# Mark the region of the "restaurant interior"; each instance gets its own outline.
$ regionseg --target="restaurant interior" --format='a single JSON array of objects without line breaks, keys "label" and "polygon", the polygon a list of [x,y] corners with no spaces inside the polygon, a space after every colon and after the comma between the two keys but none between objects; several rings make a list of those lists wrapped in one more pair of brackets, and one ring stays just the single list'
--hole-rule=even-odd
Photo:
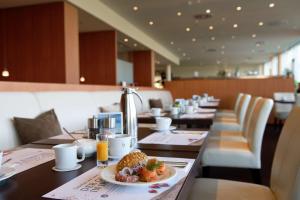
[{"label": "restaurant interior", "polygon": [[13,200],[63,199],[72,200],[224,200],[300,200],[300,96],[300,0],[254,0],[248,1],[224,0],[0,0],[0,200]]}]

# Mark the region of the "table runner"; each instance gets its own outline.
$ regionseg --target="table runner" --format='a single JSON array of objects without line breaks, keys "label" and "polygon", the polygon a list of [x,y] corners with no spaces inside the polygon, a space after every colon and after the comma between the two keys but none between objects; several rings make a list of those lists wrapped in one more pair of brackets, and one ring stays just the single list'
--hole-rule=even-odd
[{"label": "table runner", "polygon": [[3,166],[13,166],[16,170],[16,174],[27,170],[34,167],[52,160],[55,158],[54,151],[51,149],[47,149],[27,148],[23,148],[25,149],[21,149],[13,151],[12,151],[7,155],[4,157],[4,161],[10,159],[12,159]]},{"label": "table runner", "polygon": [[119,200],[122,196],[122,200],[149,199],[153,199],[163,194],[174,186],[187,176],[194,162],[194,159],[175,158],[165,157],[156,157],[160,160],[180,162],[187,162],[188,164],[184,169],[176,168],[178,174],[171,181],[167,182],[168,187],[162,187],[154,190],[158,193],[150,193],[149,191],[153,189],[147,186],[138,187],[126,186],[121,186],[105,182],[100,178],[101,169],[96,167],[75,178],[67,183],[44,195],[42,197],[57,199],[80,200],[78,199],[95,200],[99,200],[103,199],[112,200]]},{"label": "table runner", "polygon": [[185,131],[177,130],[179,131],[165,132],[167,133],[160,132],[156,132],[146,137],[138,142],[140,144],[158,144],[177,145],[192,145],[197,141],[199,141],[206,137],[208,132],[206,131]]}]

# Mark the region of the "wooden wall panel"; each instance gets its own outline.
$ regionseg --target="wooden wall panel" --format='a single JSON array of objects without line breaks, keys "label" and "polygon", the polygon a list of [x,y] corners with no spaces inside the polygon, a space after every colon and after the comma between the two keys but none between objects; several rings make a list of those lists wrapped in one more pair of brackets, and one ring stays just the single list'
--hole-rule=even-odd
[{"label": "wooden wall panel", "polygon": [[190,98],[194,94],[200,94],[207,93],[221,99],[221,103],[220,108],[232,109],[234,105],[237,96],[239,92],[248,93],[254,96],[259,96],[272,98],[274,92],[283,91],[290,92],[294,92],[294,84],[292,79],[288,78],[263,78],[261,79],[205,79],[183,80],[177,80],[169,82],[166,82],[166,89],[170,90],[174,98]]},{"label": "wooden wall panel", "polygon": [[149,87],[153,86],[154,80],[154,74],[155,66],[154,55],[153,51],[136,51],[132,52],[132,57],[134,72],[134,83],[138,86],[149,86]]},{"label": "wooden wall panel", "polygon": [[65,3],[64,6],[64,25],[65,53],[65,62],[66,74],[65,72],[66,79],[65,83],[79,83],[80,72],[79,61],[79,24],[78,13],[76,8],[69,4]]},{"label": "wooden wall panel", "polygon": [[116,85],[116,68],[117,54],[117,50],[116,31],[101,31],[99,32],[92,32],[80,33],[79,39],[80,43],[80,75],[85,77],[85,84],[95,84]]},{"label": "wooden wall panel", "polygon": [[[1,18],[2,26],[4,29],[4,34],[2,34],[2,39],[6,41],[0,45],[5,45],[5,47],[7,54],[6,58],[10,77],[6,78],[0,77],[0,80],[39,82],[49,82],[64,83],[66,80],[66,65],[68,65],[79,68],[78,63],[76,67],[76,62],[72,62],[66,61],[66,56],[68,49],[75,52],[77,47],[78,52],[78,41],[76,46],[76,41],[66,49],[65,42],[65,33],[67,33],[70,41],[74,39],[73,34],[78,34],[78,29],[75,33],[76,28],[71,31],[65,29],[65,9],[66,3],[62,2],[55,2],[57,3],[41,4],[37,5],[20,7],[3,9]],[[77,10],[75,10],[73,20],[77,20]],[[69,23],[72,18],[69,14],[68,21]],[[0,63],[3,63],[3,56],[1,56]],[[74,52],[71,56],[77,56]],[[71,58],[76,60],[76,57]],[[3,35],[5,35],[5,40]]]}]

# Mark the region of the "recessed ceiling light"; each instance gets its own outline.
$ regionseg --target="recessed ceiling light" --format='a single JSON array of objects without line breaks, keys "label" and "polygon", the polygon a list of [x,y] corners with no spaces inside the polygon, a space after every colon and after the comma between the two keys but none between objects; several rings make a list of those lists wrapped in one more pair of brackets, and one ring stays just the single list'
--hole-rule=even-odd
[{"label": "recessed ceiling light", "polygon": [[259,22],[258,24],[259,26],[263,26],[265,24],[263,22]]},{"label": "recessed ceiling light", "polygon": [[236,9],[237,11],[241,11],[242,9],[242,7],[241,6],[237,6]]},{"label": "recessed ceiling light", "polygon": [[271,8],[273,8],[275,5],[275,3],[270,3],[269,6]]},{"label": "recessed ceiling light", "polygon": [[227,20],[225,19],[227,18],[223,17],[221,19],[223,22]]},{"label": "recessed ceiling light", "polygon": [[236,38],[233,34],[231,38],[234,39]]},{"label": "recessed ceiling light", "polygon": [[80,82],[85,82],[85,77],[81,76],[80,78]]},{"label": "recessed ceiling light", "polygon": [[191,29],[188,27],[187,26],[185,30],[188,32],[190,32]]},{"label": "recessed ceiling light", "polygon": [[134,6],[131,8],[135,11],[136,11],[140,8],[138,6]]},{"label": "recessed ceiling light", "polygon": [[182,57],[183,55],[185,58],[186,54],[187,53],[182,53]]},{"label": "recessed ceiling light", "polygon": [[224,55],[226,53],[223,51],[221,51],[221,54]]},{"label": "recessed ceiling light", "polygon": [[192,5],[194,3],[192,1],[188,1],[188,5]]},{"label": "recessed ceiling light", "polygon": [[238,28],[238,24],[234,24],[233,27],[234,28]]},{"label": "recessed ceiling light", "polygon": [[218,60],[216,62],[218,65],[222,63],[220,62],[222,61]]},{"label": "recessed ceiling light", "polygon": [[196,38],[192,38],[192,42],[196,42]]},{"label": "recessed ceiling light", "polygon": [[225,49],[225,45],[221,45],[223,46],[220,48]]},{"label": "recessed ceiling light", "polygon": [[124,42],[128,42],[130,40],[128,38],[124,38]]},{"label": "recessed ceiling light", "polygon": [[210,9],[206,9],[206,13],[209,14],[211,13],[211,10]]},{"label": "recessed ceiling light", "polygon": [[177,13],[177,16],[181,16],[182,14],[179,10]]},{"label": "recessed ceiling light", "polygon": [[211,38],[212,42],[213,41],[216,39],[213,35]]},{"label": "recessed ceiling light", "polygon": [[213,30],[215,28],[213,26],[209,26],[209,30]]},{"label": "recessed ceiling light", "polygon": [[260,47],[261,46],[259,42],[257,42],[256,45],[256,47]]},{"label": "recessed ceiling light", "polygon": [[134,43],[133,46],[136,47],[137,47],[137,43]]},{"label": "recessed ceiling light", "polygon": [[147,22],[150,24],[148,25],[152,25],[151,26],[155,23],[152,21]]},{"label": "recessed ceiling light", "polygon": [[256,38],[256,34],[252,34],[252,38]]},{"label": "recessed ceiling light", "polygon": [[174,45],[174,42],[172,41],[169,43],[172,45]]}]

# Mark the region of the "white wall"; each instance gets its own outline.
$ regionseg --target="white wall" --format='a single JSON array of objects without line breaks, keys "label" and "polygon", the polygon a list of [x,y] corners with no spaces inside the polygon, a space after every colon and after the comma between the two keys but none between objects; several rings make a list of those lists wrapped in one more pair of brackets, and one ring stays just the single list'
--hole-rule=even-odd
[{"label": "white wall", "polygon": [[117,59],[117,83],[124,81],[131,84],[132,82],[133,84],[133,64],[129,62],[123,60]]},{"label": "white wall", "polygon": [[[173,66],[172,69],[172,73],[174,77],[187,78],[189,78],[194,77],[194,73],[198,71],[199,77],[216,77],[219,70],[221,70],[225,69],[227,73],[228,71],[233,76],[236,70],[236,67],[230,67],[212,66]],[[261,71],[260,66],[255,66],[245,66],[239,67],[240,76],[246,76],[248,71],[252,71],[255,70],[261,73]]]}]

